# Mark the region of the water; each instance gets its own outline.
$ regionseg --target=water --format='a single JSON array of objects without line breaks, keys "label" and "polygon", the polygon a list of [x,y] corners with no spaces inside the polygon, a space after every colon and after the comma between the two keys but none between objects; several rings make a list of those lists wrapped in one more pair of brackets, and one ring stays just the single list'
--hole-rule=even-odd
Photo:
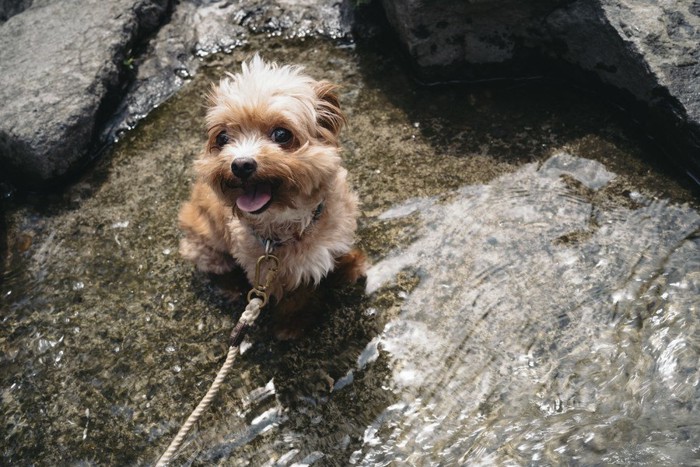
[{"label": "water", "polygon": [[[364,446],[353,454],[359,464],[380,464],[390,460],[417,463],[429,458],[457,464],[550,463],[658,463],[665,460],[681,463],[697,461],[699,357],[698,294],[700,263],[700,215],[692,209],[634,196],[636,207],[601,208],[595,195],[616,176],[599,163],[561,153],[540,164],[527,165],[484,186],[469,186],[457,191],[447,203],[431,201],[415,212],[421,227],[417,241],[385,257],[370,270],[368,288],[373,291],[391,282],[399,271],[413,271],[421,280],[404,301],[399,315],[385,326],[377,342],[391,360],[390,390],[399,396],[364,433]],[[581,185],[590,192],[583,197],[568,185]]]},{"label": "water", "polygon": [[344,157],[363,204],[358,239],[373,261],[366,286],[324,291],[324,318],[304,339],[286,344],[270,339],[265,315],[218,399],[181,450],[176,462],[191,465],[225,465],[542,464],[644,463],[674,465],[700,461],[698,288],[700,284],[700,219],[697,202],[682,181],[653,159],[659,155],[622,117],[595,97],[544,82],[503,83],[481,87],[419,88],[385,52],[334,46],[322,41],[289,42],[268,40],[207,59],[190,83],[122,139],[111,154],[63,194],[11,199],[4,207],[5,243],[1,285],[0,370],[3,434],[0,445],[3,464],[150,464],[156,460],[210,383],[225,355],[227,335],[243,305],[248,285],[236,273],[221,279],[198,274],[177,255],[176,211],[189,192],[189,163],[203,143],[202,116],[208,84],[253,49],[280,61],[306,64],[311,74],[344,84],[341,99],[348,116]]}]

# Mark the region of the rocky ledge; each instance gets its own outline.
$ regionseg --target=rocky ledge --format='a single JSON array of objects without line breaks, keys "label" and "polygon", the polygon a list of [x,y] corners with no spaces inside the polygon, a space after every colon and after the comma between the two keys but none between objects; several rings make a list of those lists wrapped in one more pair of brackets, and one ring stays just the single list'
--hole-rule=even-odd
[{"label": "rocky ledge", "polygon": [[474,80],[541,73],[553,65],[567,64],[567,76],[591,84],[591,78],[614,92],[662,145],[678,156],[681,164],[697,181],[700,172],[700,4],[695,0],[662,1],[606,0],[476,0],[465,2],[442,0],[382,0],[388,18],[424,79],[431,80],[463,79]]},{"label": "rocky ledge", "polygon": [[167,12],[167,0],[118,0],[107,2],[99,0],[36,2],[24,10],[5,8],[0,16],[12,16],[0,26],[0,159],[0,168],[6,177],[40,186],[63,176],[85,163],[90,152],[96,152],[96,135],[109,117],[109,112],[121,98],[129,71],[132,50],[160,25]]}]

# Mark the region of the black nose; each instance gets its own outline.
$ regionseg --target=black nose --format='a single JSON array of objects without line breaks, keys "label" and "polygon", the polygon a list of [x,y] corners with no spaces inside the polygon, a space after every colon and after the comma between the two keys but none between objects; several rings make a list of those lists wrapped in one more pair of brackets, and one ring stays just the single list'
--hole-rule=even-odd
[{"label": "black nose", "polygon": [[232,162],[231,167],[232,171],[234,175],[241,179],[246,179],[252,175],[256,171],[257,167],[257,163],[253,158],[247,157],[237,158]]}]

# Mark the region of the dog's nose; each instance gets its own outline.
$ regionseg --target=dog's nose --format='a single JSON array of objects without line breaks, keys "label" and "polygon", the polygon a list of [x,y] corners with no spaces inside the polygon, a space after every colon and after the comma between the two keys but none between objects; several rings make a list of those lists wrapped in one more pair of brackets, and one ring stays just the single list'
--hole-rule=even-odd
[{"label": "dog's nose", "polygon": [[257,167],[257,163],[253,158],[247,157],[240,157],[242,158],[237,158],[232,162],[231,167],[232,171],[234,175],[241,179],[246,179],[252,175],[256,171]]}]

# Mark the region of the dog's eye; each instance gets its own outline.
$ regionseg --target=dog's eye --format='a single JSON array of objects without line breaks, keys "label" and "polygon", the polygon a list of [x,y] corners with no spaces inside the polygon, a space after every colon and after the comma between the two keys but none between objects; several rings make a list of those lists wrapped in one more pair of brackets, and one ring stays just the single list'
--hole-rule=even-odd
[{"label": "dog's eye", "polygon": [[293,136],[291,132],[284,128],[278,127],[273,129],[270,136],[273,141],[278,144],[283,145],[289,144],[293,140]]},{"label": "dog's eye", "polygon": [[218,147],[222,147],[228,143],[229,142],[229,138],[225,131],[221,131],[216,137],[216,141],[215,139],[216,144]]}]

